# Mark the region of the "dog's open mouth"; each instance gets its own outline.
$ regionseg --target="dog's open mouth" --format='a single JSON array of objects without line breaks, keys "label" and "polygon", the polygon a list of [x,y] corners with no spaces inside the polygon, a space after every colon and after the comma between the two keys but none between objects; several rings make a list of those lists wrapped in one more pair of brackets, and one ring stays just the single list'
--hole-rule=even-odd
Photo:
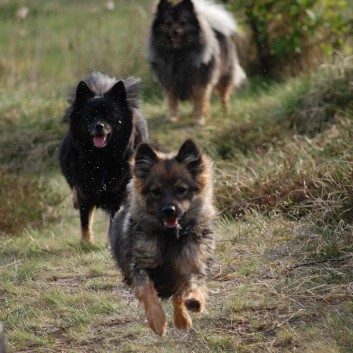
[{"label": "dog's open mouth", "polygon": [[176,218],[172,219],[164,219],[164,221],[163,222],[165,227],[169,229],[176,229],[178,226],[178,219]]},{"label": "dog's open mouth", "polygon": [[93,142],[94,146],[98,148],[102,148],[106,146],[107,142],[107,139],[108,135],[106,134],[95,134],[97,135],[93,135]]},{"label": "dog's open mouth", "polygon": [[179,35],[173,35],[171,38],[173,44],[175,45],[179,45],[181,42],[181,36]]}]

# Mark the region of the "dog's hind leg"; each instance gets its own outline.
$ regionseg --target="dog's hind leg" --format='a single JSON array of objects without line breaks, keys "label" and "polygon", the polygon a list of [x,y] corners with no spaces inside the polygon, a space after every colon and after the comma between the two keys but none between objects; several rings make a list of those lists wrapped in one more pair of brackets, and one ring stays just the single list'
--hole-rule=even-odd
[{"label": "dog's hind leg", "polygon": [[81,242],[92,243],[94,239],[93,234],[92,226],[93,224],[94,214],[94,210],[95,210],[94,206],[80,203],[80,207],[79,212],[80,210],[81,231]]},{"label": "dog's hind leg", "polygon": [[167,327],[167,322],[163,310],[162,306],[159,299],[155,288],[152,282],[144,270],[139,270],[136,274],[134,281],[134,286],[136,293],[137,298],[143,303],[148,323],[151,328],[157,335],[162,336],[165,334]]},{"label": "dog's hind leg", "polygon": [[179,329],[189,330],[190,329],[192,325],[192,321],[190,316],[185,305],[183,297],[180,296],[175,294],[172,298],[174,313],[173,319],[175,327]]}]

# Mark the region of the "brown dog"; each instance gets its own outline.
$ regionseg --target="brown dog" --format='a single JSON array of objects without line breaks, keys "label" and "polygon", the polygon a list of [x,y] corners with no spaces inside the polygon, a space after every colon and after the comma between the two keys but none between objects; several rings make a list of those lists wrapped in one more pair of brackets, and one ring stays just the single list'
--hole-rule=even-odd
[{"label": "brown dog", "polygon": [[139,300],[143,303],[149,325],[157,335],[162,335],[166,332],[167,322],[159,298],[172,298],[174,310],[174,325],[180,329],[190,329],[192,324],[188,311],[200,312],[204,309],[207,297],[205,281],[208,269],[213,258],[215,245],[213,224],[215,213],[212,200],[212,180],[210,164],[192,141],[188,140],[180,148],[177,154],[167,155],[156,152],[149,144],[144,143],[138,147],[133,166],[133,179],[130,185],[130,198],[125,206],[119,211],[114,220],[110,235],[113,253],[122,271],[125,281],[133,287]]}]

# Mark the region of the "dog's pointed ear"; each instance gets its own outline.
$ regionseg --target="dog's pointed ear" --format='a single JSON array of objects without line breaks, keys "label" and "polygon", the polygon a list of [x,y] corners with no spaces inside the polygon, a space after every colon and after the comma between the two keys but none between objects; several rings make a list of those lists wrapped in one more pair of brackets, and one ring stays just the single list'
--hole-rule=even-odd
[{"label": "dog's pointed ear", "polygon": [[202,156],[200,151],[196,145],[192,140],[186,140],[180,148],[176,157],[176,160],[180,163],[184,164],[192,175],[195,177],[196,176],[201,172],[203,167],[203,163]]},{"label": "dog's pointed ear", "polygon": [[170,7],[171,3],[167,0],[160,0],[157,7],[157,12],[159,13],[164,11],[168,8]]},{"label": "dog's pointed ear", "polygon": [[159,159],[155,151],[150,145],[146,143],[141,143],[143,144],[140,144],[136,152],[135,158],[134,169],[134,175],[141,179],[145,179],[151,168],[157,163]]},{"label": "dog's pointed ear", "polygon": [[183,0],[181,4],[191,10],[195,9],[194,8],[193,2],[190,0]]},{"label": "dog's pointed ear", "polygon": [[94,93],[84,81],[80,81],[78,85],[76,90],[76,94],[75,101],[78,102],[84,102],[94,97],[95,95]]},{"label": "dog's pointed ear", "polygon": [[117,82],[114,85],[105,95],[106,96],[112,99],[113,101],[121,103],[126,103],[127,105],[127,95],[125,85],[123,81],[121,80]]}]

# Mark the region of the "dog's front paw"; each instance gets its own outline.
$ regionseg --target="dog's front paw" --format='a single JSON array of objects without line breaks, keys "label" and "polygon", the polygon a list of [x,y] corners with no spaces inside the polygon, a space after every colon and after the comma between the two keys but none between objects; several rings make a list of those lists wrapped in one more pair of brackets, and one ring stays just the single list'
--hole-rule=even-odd
[{"label": "dog's front paw", "polygon": [[82,244],[94,244],[94,237],[93,232],[92,232],[88,229],[81,228],[81,240],[80,240]]},{"label": "dog's front paw", "polygon": [[150,327],[157,335],[162,336],[164,335],[167,329],[167,321],[161,307],[159,308],[154,308],[150,312],[146,312],[147,320]]},{"label": "dog's front paw", "polygon": [[187,311],[183,300],[179,297],[173,297],[174,315],[173,319],[175,327],[178,329],[186,330],[190,330],[192,326],[192,321]]},{"label": "dog's front paw", "polygon": [[167,327],[167,321],[161,304],[156,291],[152,283],[147,275],[143,269],[138,272],[137,282],[142,279],[144,283],[141,285],[138,284],[136,287],[136,294],[138,298],[144,305],[147,321],[150,327],[157,335],[162,336],[165,334]]}]

